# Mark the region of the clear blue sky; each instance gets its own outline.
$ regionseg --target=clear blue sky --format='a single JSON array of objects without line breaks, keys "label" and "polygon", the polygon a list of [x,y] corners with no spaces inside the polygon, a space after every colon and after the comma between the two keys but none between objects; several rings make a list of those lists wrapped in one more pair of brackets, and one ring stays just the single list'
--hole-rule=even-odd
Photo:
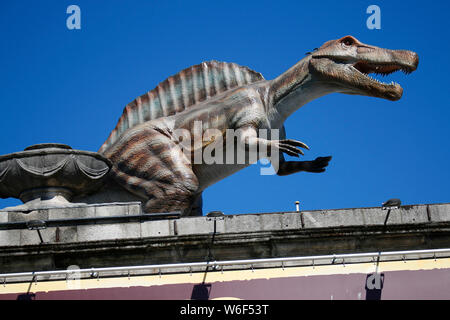
[{"label": "clear blue sky", "polygon": [[[204,211],[221,210],[227,213],[268,212],[294,209],[294,201],[299,200],[303,209],[324,209],[369,206],[378,206],[387,198],[398,197],[406,204],[450,202],[450,160],[449,55],[449,1],[272,1],[178,1],[110,0],[32,1],[0,1],[0,99],[1,115],[0,154],[17,152],[32,144],[47,142],[65,143],[77,149],[97,151],[114,127],[125,105],[136,97],[152,89],[167,77],[191,65],[213,59],[246,65],[271,79],[277,76],[304,57],[305,53],[327,41],[350,34],[365,43],[393,49],[411,49],[420,55],[419,70],[408,76],[399,73],[389,76],[389,80],[398,81],[405,89],[403,98],[397,102],[365,97],[332,94],[312,102],[296,112],[286,123],[288,137],[306,142],[311,148],[303,159],[332,155],[333,159],[327,171],[321,174],[303,173],[285,177],[259,175],[260,167],[252,166],[216,184],[204,193]],[[81,30],[67,30],[66,25],[66,9],[71,3],[81,7]],[[369,30],[366,26],[366,7],[376,3],[381,9],[381,30]],[[0,207],[17,204],[17,199],[0,200]]]}]

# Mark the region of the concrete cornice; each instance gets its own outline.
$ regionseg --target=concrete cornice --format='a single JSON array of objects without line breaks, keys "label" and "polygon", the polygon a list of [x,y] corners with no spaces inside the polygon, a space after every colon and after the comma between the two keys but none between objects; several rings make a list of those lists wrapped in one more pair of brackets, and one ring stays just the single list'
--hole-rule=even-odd
[{"label": "concrete cornice", "polygon": [[[44,243],[40,243],[37,230],[0,230],[0,273],[11,272],[66,269],[70,265],[77,265],[83,268],[205,261],[212,258],[216,260],[251,259],[313,255],[404,250],[433,249],[450,247],[450,204],[437,204],[408,206],[398,209],[364,208],[257,214],[229,215],[215,221],[205,217],[190,217],[167,220],[132,220],[124,223],[113,216],[139,215],[140,209],[137,203],[96,207],[51,209],[33,212],[28,215],[16,213],[6,213],[0,219],[0,223],[6,223],[38,219],[49,221],[72,217],[90,217],[92,224],[73,225],[62,227],[50,227],[40,230]],[[105,223],[97,223],[94,217],[112,217]],[[217,232],[213,234],[215,222]]]}]

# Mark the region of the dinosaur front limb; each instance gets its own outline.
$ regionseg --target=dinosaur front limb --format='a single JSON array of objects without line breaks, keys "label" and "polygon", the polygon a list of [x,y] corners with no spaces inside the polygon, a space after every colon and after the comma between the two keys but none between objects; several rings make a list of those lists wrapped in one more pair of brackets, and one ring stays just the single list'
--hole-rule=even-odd
[{"label": "dinosaur front limb", "polygon": [[277,175],[282,176],[288,175],[303,171],[306,172],[310,172],[317,173],[324,172],[326,167],[328,166],[329,162],[332,158],[330,155],[326,157],[319,157],[312,161],[282,161],[279,165],[278,172],[277,170]]},{"label": "dinosaur front limb", "polygon": [[271,140],[265,139],[257,136],[257,130],[253,127],[249,126],[241,129],[240,134],[240,145],[245,147],[245,150],[259,151],[259,158],[270,157],[276,156],[276,153],[280,154],[285,153],[292,156],[297,157],[300,155],[304,155],[304,152],[297,147],[303,148],[309,150],[309,147],[303,142],[291,139]]}]

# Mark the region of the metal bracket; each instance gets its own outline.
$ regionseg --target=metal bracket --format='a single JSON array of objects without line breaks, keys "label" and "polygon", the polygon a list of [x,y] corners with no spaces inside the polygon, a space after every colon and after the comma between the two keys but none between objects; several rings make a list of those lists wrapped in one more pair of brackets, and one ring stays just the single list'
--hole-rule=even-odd
[{"label": "metal bracket", "polygon": [[43,230],[47,228],[46,222],[42,220],[31,220],[26,222],[26,225],[29,230],[36,230],[37,232],[41,243],[44,243],[40,230]]}]

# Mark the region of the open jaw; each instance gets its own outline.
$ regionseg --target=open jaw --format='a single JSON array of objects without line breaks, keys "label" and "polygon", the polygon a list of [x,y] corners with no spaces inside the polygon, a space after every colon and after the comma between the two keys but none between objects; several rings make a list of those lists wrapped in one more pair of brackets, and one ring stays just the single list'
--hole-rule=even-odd
[{"label": "open jaw", "polygon": [[413,72],[414,68],[396,63],[389,63],[362,61],[358,61],[355,63],[350,65],[350,68],[357,81],[357,87],[365,92],[365,94],[392,100],[397,100],[401,98],[403,91],[402,87],[396,82],[386,83],[370,76],[370,74],[376,74],[385,76],[398,71],[402,71],[406,74]]}]

